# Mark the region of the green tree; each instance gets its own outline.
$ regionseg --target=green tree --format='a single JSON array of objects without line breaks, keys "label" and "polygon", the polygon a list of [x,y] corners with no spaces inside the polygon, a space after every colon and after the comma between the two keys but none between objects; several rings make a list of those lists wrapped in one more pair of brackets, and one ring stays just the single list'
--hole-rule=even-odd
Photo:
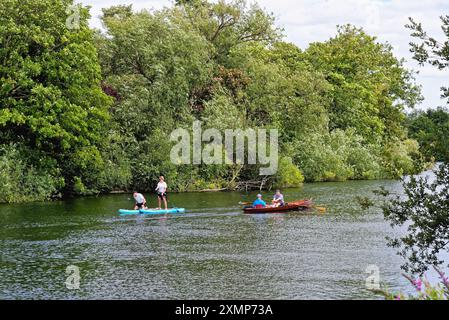
[{"label": "green tree", "polygon": [[418,141],[422,151],[429,162],[434,160],[439,161],[449,162],[449,110],[442,108],[438,108],[435,110],[420,111],[410,114],[408,120],[408,126],[409,136]]},{"label": "green tree", "polygon": [[220,0],[216,2],[197,0],[190,1],[177,1],[178,6],[174,13],[182,17],[181,23],[185,24],[184,18],[187,17],[190,26],[196,30],[216,48],[215,59],[221,64],[225,64],[230,50],[241,44],[248,43],[261,43],[268,44],[280,39],[282,30],[274,26],[274,16],[264,11],[255,3],[248,5],[246,0],[238,0],[228,1]]},{"label": "green tree", "polygon": [[298,187],[304,182],[304,178],[301,172],[298,167],[294,165],[291,158],[287,157],[282,157],[279,162],[279,166],[276,179],[274,183],[277,188],[281,188]]},{"label": "green tree", "polygon": [[[106,34],[97,34],[97,47],[104,52],[100,55],[103,72],[105,78],[104,85],[109,88],[116,100],[111,112],[112,116],[111,131],[121,142],[122,147],[125,148],[132,174],[130,185],[121,187],[125,189],[131,187],[146,190],[153,189],[152,185],[159,175],[163,174],[169,179],[176,176],[178,180],[187,180],[176,174],[169,157],[171,144],[169,134],[176,126],[189,128],[194,118],[196,104],[192,97],[192,93],[208,84],[213,75],[213,65],[212,60],[213,48],[202,36],[190,29],[183,29],[169,21],[173,13],[168,10],[151,13],[145,10],[134,14],[129,6],[104,9],[102,19],[106,29]],[[178,183],[172,180],[172,187]],[[122,178],[122,182],[129,181]]]},{"label": "green tree", "polygon": [[[104,123],[108,118],[109,99],[102,91],[100,86],[101,74],[93,39],[93,33],[88,26],[89,13],[87,8],[80,6],[69,7],[74,3],[70,0],[54,0],[32,1],[5,0],[0,3],[0,77],[0,144],[5,144],[11,141],[24,146],[43,159],[55,159],[55,165],[64,179],[66,194],[74,191],[75,180],[93,188],[96,175],[101,172],[103,163],[98,147],[102,140]],[[38,161],[35,165],[40,166]]]},{"label": "green tree", "polygon": [[[282,30],[275,25],[273,15],[243,0],[213,2],[204,0],[176,1],[174,6],[156,11],[133,11],[132,5],[121,5],[103,9],[103,30],[90,30],[87,25],[88,9],[78,6],[68,10],[71,0],[47,0],[37,3],[6,0],[1,3],[0,58],[5,62],[0,68],[0,143],[3,148],[0,155],[8,165],[15,156],[21,157],[21,166],[34,168],[15,178],[11,165],[1,167],[2,177],[9,176],[5,195],[41,175],[52,187],[39,189],[40,198],[45,199],[59,192],[85,194],[100,191],[139,189],[151,191],[160,174],[166,175],[172,189],[178,190],[235,188],[249,181],[268,187],[276,183],[294,185],[303,179],[317,181],[393,177],[416,170],[419,156],[414,141],[407,139],[403,124],[403,106],[414,106],[419,97],[419,90],[413,83],[412,74],[394,57],[390,46],[378,43],[360,29],[349,26],[339,28],[337,36],[323,43],[314,43],[305,52],[293,44],[282,41]],[[271,177],[258,177],[258,165],[193,165],[177,166],[168,159],[172,144],[168,136],[174,128],[191,128],[193,120],[203,120],[203,127],[220,129],[275,128],[280,131],[281,172]]]},{"label": "green tree", "polygon": [[333,87],[331,96],[332,100],[329,107],[330,129],[344,129],[353,128],[368,141],[376,143],[378,139],[405,138],[403,123],[405,117],[403,111],[404,107],[412,107],[421,99],[418,88],[414,83],[412,73],[403,67],[403,60],[398,60],[393,54],[393,49],[390,45],[376,42],[376,38],[368,35],[362,30],[349,25],[338,27],[338,35],[323,43],[312,43],[306,52],[308,59],[316,69],[322,71]]},{"label": "green tree", "polygon": [[232,51],[229,60],[231,67],[242,70],[249,80],[244,89],[241,100],[237,101],[240,111],[245,114],[247,126],[271,126],[280,130],[281,144],[285,145],[295,140],[303,138],[306,134],[317,132],[322,134],[328,131],[328,117],[326,106],[330,103],[328,98],[330,86],[321,73],[315,71],[302,57],[300,49],[291,44],[281,42],[277,42],[268,48],[261,44],[253,44],[243,45]]}]

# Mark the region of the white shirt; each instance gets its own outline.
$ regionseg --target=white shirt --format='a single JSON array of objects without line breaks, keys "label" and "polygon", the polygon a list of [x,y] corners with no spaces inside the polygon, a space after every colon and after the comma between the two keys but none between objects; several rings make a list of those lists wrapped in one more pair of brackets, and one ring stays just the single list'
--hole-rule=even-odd
[{"label": "white shirt", "polygon": [[164,182],[159,182],[156,189],[159,193],[165,193],[167,189],[167,184]]},{"label": "white shirt", "polygon": [[138,203],[143,203],[145,199],[144,200],[144,196],[140,193],[137,193],[134,197],[134,198],[137,204]]}]

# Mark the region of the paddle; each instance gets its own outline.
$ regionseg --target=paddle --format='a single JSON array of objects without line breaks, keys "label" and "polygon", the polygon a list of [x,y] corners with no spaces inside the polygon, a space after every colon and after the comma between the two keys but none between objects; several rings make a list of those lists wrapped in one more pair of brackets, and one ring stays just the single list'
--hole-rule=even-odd
[{"label": "paddle", "polygon": [[316,209],[322,213],[325,213],[326,212],[326,208],[321,206],[313,206],[314,209]]}]

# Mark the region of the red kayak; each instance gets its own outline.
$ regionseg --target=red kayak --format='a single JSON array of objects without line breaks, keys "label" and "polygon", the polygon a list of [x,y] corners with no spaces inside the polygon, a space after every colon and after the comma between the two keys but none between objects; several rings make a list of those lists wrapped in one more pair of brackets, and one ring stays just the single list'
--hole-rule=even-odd
[{"label": "red kayak", "polygon": [[308,199],[309,200],[300,200],[286,203],[282,206],[275,207],[269,206],[262,208],[246,207],[243,209],[245,214],[252,214],[275,213],[285,213],[291,211],[297,211],[312,208],[313,204],[312,205],[312,200]]}]

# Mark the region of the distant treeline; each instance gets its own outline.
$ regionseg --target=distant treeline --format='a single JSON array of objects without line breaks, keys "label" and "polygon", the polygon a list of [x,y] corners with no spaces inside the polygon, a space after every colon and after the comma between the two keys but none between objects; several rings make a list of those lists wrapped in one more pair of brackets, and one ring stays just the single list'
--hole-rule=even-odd
[{"label": "distant treeline", "polygon": [[441,107],[436,109],[430,109],[426,111],[415,111],[409,115],[408,120],[409,136],[419,142],[421,152],[426,158],[430,162],[436,161],[449,163],[449,110]]},{"label": "distant treeline", "polygon": [[[117,190],[153,191],[158,175],[164,174],[171,190],[184,191],[204,189],[239,188],[245,181],[264,182],[264,186],[296,186],[304,181],[340,181],[350,179],[394,178],[422,170],[427,158],[447,157],[447,142],[437,130],[425,131],[428,120],[438,128],[439,122],[427,113],[407,119],[404,110],[415,106],[422,98],[412,74],[393,53],[393,48],[351,25],[338,26],[335,37],[323,42],[312,43],[305,51],[284,40],[283,31],[275,25],[273,14],[239,0],[230,2],[178,1],[171,7],[156,11],[133,11],[131,6],[116,6],[104,9],[101,19],[104,26],[103,30],[92,30],[88,25],[89,9],[81,6],[70,8],[73,0],[43,0],[37,1],[1,0],[0,6],[0,202],[32,201],[72,195],[84,195]],[[277,175],[260,178],[257,165],[175,165],[170,160],[170,132],[176,128],[190,129],[194,120],[202,120],[204,129],[278,128],[280,136],[280,165]],[[422,155],[417,140],[425,147]]]}]

